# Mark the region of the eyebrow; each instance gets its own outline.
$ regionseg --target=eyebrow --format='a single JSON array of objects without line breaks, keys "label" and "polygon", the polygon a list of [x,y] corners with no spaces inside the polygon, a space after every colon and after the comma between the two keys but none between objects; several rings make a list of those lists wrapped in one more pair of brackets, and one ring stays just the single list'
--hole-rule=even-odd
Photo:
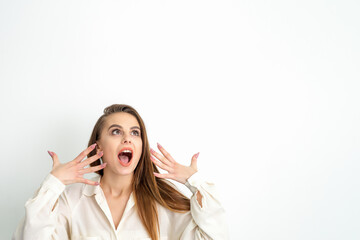
[{"label": "eyebrow", "polygon": [[[117,124],[115,124],[111,125],[108,129],[108,130],[113,127],[117,127],[122,129],[123,127],[122,126]],[[129,129],[139,129],[140,131],[140,128],[136,126],[134,126]]]}]

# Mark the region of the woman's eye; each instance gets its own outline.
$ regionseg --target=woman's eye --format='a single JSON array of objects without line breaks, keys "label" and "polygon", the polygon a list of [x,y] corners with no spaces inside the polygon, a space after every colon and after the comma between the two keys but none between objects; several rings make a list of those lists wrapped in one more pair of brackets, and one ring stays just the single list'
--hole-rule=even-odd
[{"label": "woman's eye", "polygon": [[[135,130],[131,132],[135,134],[132,135],[139,136],[140,136],[140,132],[136,130]],[[116,129],[112,131],[113,136],[115,132],[115,135],[118,135],[117,132],[121,132],[121,130],[117,129]]]},{"label": "woman's eye", "polygon": [[112,134],[115,134],[113,133],[121,130],[118,129],[116,129],[112,131]]},{"label": "woman's eye", "polygon": [[140,135],[139,131],[134,130],[133,133],[135,133],[136,136],[139,136]]}]

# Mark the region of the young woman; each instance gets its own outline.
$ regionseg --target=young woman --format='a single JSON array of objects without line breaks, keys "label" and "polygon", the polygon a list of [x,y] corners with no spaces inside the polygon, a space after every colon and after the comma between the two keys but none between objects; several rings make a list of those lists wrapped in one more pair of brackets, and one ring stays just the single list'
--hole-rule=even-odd
[{"label": "young woman", "polygon": [[[107,240],[114,239],[152,239],[156,240],[195,239],[228,239],[226,222],[223,209],[216,196],[215,187],[213,183],[203,180],[197,169],[197,158],[199,153],[192,157],[190,166],[185,166],[178,163],[173,158],[163,147],[158,144],[159,153],[150,148],[144,123],[137,111],[129,105],[115,104],[104,109],[104,113],[98,120],[95,125],[88,144],[89,147],[82,152],[72,161],[61,164],[54,152],[48,151],[53,160],[53,167],[33,197],[25,203],[25,216],[17,228],[13,236],[13,240],[26,239],[36,240],[41,239],[86,239],[90,240],[101,239]],[[189,199],[177,190],[175,186],[166,178],[185,184],[194,195]],[[90,180],[83,178],[85,173],[97,172],[98,176]],[[163,174],[159,173],[157,166],[169,173]]]}]

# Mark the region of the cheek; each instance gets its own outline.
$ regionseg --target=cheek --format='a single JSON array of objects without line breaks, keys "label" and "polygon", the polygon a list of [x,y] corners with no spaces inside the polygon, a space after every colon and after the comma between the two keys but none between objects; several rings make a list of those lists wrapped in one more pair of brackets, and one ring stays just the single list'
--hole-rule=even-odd
[{"label": "cheek", "polygon": [[141,138],[139,138],[135,140],[137,142],[134,142],[137,148],[138,149],[142,149],[142,142]]},{"label": "cheek", "polygon": [[137,153],[137,157],[138,155],[139,159],[142,154],[142,141],[140,140],[137,144],[137,146],[136,146],[138,150]]}]

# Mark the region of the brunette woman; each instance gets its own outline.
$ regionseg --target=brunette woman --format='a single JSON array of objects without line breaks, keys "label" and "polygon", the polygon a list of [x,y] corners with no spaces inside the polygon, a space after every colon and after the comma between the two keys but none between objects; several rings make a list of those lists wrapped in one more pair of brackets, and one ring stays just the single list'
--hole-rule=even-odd
[{"label": "brunette woman", "polygon": [[[81,152],[74,160],[63,164],[60,163],[56,153],[48,151],[53,161],[53,168],[34,195],[25,205],[25,216],[18,226],[13,236],[13,240],[26,239],[36,240],[41,239],[89,239],[108,239],[152,239],[156,240],[195,239],[228,239],[224,210],[217,197],[215,186],[212,182],[203,180],[197,168],[197,158],[199,153],[192,157],[190,166],[185,166],[178,163],[163,147],[158,144],[158,152],[150,148],[144,123],[137,111],[132,106],[121,104],[114,104],[104,109],[104,113],[96,122],[86,149]],[[165,179],[171,179],[186,185],[194,195],[190,199],[183,195],[171,182]],[[89,180],[84,178],[85,173],[97,172],[97,176]],[[167,171],[167,174],[160,174],[157,167]]]}]

